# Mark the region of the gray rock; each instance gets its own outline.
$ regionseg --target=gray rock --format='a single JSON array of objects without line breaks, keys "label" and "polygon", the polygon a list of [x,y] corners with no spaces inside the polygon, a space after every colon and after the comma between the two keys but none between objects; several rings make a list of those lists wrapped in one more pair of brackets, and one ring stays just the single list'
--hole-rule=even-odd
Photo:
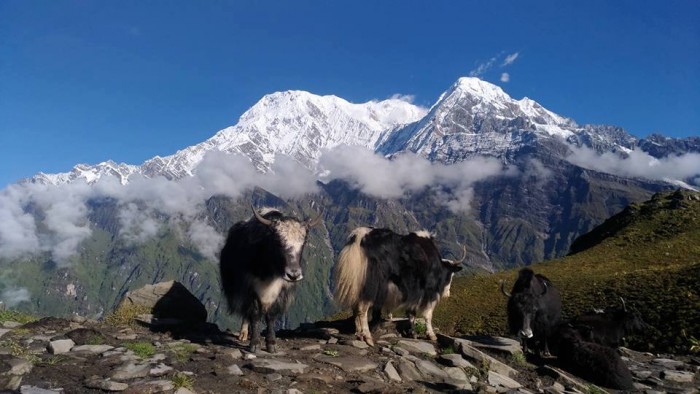
[{"label": "gray rock", "polygon": [[364,372],[376,369],[379,366],[365,357],[349,355],[351,356],[331,357],[323,355],[314,358],[319,361],[334,365],[342,369],[346,372]]},{"label": "gray rock", "polygon": [[96,389],[113,392],[123,391],[130,387],[127,383],[118,382],[107,379],[97,376],[93,376],[84,380],[84,386],[88,388]]},{"label": "gray rock", "polygon": [[413,381],[416,380],[422,380],[423,378],[413,362],[405,359],[400,359],[397,366],[399,372],[403,380]]},{"label": "gray rock", "polygon": [[424,341],[403,339],[398,341],[397,345],[407,350],[412,353],[421,354],[427,354],[434,357],[437,353],[433,344]]},{"label": "gray rock", "polygon": [[239,360],[243,358],[243,354],[242,353],[239,349],[233,348],[231,349],[226,349],[223,353],[227,356],[234,360]]},{"label": "gray rock", "polygon": [[115,369],[111,376],[111,378],[119,381],[124,380],[147,377],[151,369],[150,364],[136,364],[129,362]]},{"label": "gray rock", "polygon": [[129,392],[142,393],[156,393],[169,392],[175,388],[173,382],[169,380],[157,380],[155,381],[141,382],[134,384],[129,387]]},{"label": "gray rock", "polygon": [[425,376],[429,376],[440,381],[448,377],[447,373],[432,362],[425,360],[419,359],[414,362],[418,370]]},{"label": "gray rock", "polygon": [[330,384],[334,381],[333,377],[326,374],[314,373],[308,373],[306,374],[302,374],[295,376],[295,380],[299,382],[303,382],[316,381],[325,383]]},{"label": "gray rock", "polygon": [[101,354],[111,350],[115,347],[108,345],[81,345],[79,346],[75,346],[71,348],[71,352],[82,352],[92,354]]},{"label": "gray rock", "polygon": [[22,385],[19,390],[21,394],[52,394],[63,393],[63,389],[52,390],[50,389],[45,389],[33,386],[27,385]]},{"label": "gray rock", "polygon": [[150,369],[148,374],[152,377],[160,377],[165,375],[169,373],[174,370],[173,368],[169,366],[162,363],[160,363],[155,367]]},{"label": "gray rock", "polygon": [[473,347],[480,349],[485,349],[492,351],[510,355],[522,353],[522,348],[519,341],[508,338],[493,336],[475,336],[473,337],[468,337],[467,339]]},{"label": "gray rock", "polygon": [[506,376],[500,374],[493,371],[489,371],[487,379],[489,384],[492,386],[500,386],[504,387],[508,389],[516,389],[521,387],[522,385],[516,381]]},{"label": "gray rock", "polygon": [[9,365],[10,369],[6,374],[21,376],[19,375],[24,375],[30,372],[33,368],[33,364],[29,361],[25,359],[21,358],[13,358],[5,361],[5,363]]},{"label": "gray rock", "polygon": [[285,375],[304,373],[308,366],[309,365],[274,359],[254,359],[251,363],[247,365],[250,368],[255,372],[268,374],[271,373],[279,373]]},{"label": "gray rock", "polygon": [[54,354],[59,354],[66,353],[72,349],[75,345],[74,341],[70,339],[60,339],[62,340],[57,340],[49,342],[48,349],[49,353]]},{"label": "gray rock", "polygon": [[265,376],[266,379],[270,381],[276,381],[282,379],[282,375],[278,373],[273,373]]},{"label": "gray rock", "polygon": [[397,355],[404,357],[408,356],[410,353],[409,351],[401,347],[395,346],[394,345],[393,350]]},{"label": "gray rock", "polygon": [[517,376],[518,372],[514,369],[477,349],[469,345],[469,341],[465,341],[458,339],[453,339],[455,344],[462,355],[477,362],[477,364],[484,363],[488,363],[490,370],[507,377],[513,378]]},{"label": "gray rock", "polygon": [[227,372],[231,375],[237,376],[241,376],[244,374],[243,372],[239,366],[235,364],[233,364],[227,368]]},{"label": "gray rock", "polygon": [[11,329],[4,328],[0,328],[0,337],[1,337],[7,333],[11,331]]},{"label": "gray rock", "polygon": [[468,368],[477,368],[473,364],[463,358],[461,354],[448,354],[442,355],[437,360],[443,364],[451,367]]},{"label": "gray rock", "polygon": [[657,358],[653,360],[652,359],[652,364],[660,365],[664,368],[669,369],[675,369],[684,365],[684,363],[680,361],[675,360],[666,358]]},{"label": "gray rock", "polygon": [[690,372],[684,371],[673,371],[667,370],[662,373],[662,377],[664,380],[676,383],[688,383],[693,382],[694,374]]},{"label": "gray rock", "polygon": [[176,394],[195,394],[194,392],[184,387],[180,387],[173,393]]},{"label": "gray rock", "polygon": [[12,321],[5,321],[2,323],[2,327],[11,329],[16,328],[22,326],[23,324],[18,322]]},{"label": "gray rock", "polygon": [[385,364],[384,371],[390,381],[400,382],[402,381],[401,377],[396,369],[393,364],[391,360],[390,360]]},{"label": "gray rock", "polygon": [[304,346],[303,346],[298,350],[305,351],[319,351],[321,350],[321,346],[318,344],[312,344]]},{"label": "gray rock", "polygon": [[[172,281],[158,283],[153,285],[147,285],[139,289],[127,292],[117,309],[126,306],[136,305],[143,306],[150,309],[153,316],[161,321],[164,319],[174,319],[191,323],[204,323],[207,317],[207,313],[204,305],[180,282]],[[155,322],[151,319],[151,323]]]},{"label": "gray rock", "polygon": [[360,349],[365,349],[369,348],[369,346],[366,342],[358,340],[343,340],[339,342],[342,345],[351,346]]}]

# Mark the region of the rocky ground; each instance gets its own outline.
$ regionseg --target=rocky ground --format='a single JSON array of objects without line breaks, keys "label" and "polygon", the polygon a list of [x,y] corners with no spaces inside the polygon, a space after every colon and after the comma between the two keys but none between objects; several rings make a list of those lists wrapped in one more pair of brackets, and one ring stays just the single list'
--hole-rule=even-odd
[{"label": "rocky ground", "polygon": [[[251,355],[232,333],[220,331],[215,325],[205,323],[188,328],[171,321],[159,321],[148,316],[140,316],[141,324],[115,325],[75,317],[70,320],[49,318],[22,325],[6,321],[0,331],[0,389],[14,393],[87,393],[110,392],[141,393],[234,393],[238,392],[317,393],[358,392],[364,393],[411,392],[525,392],[602,392],[597,387],[563,372],[556,367],[556,359],[538,366],[524,359],[517,343],[504,337],[456,338],[441,336],[437,342],[404,338],[399,335],[401,321],[386,322],[375,331],[376,346],[372,348],[354,339],[348,321],[327,322],[305,325],[296,330],[279,332],[278,354],[260,352]],[[656,355],[620,349],[636,380],[638,392],[698,393],[700,385],[700,362],[697,358]]]}]

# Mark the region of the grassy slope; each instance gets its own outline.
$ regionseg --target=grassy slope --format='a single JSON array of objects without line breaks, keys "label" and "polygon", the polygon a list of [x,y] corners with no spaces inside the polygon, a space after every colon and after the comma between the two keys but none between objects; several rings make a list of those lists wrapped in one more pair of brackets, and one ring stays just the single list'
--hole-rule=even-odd
[{"label": "grassy slope", "polygon": [[[619,304],[619,296],[624,297],[628,305],[640,309],[646,321],[655,328],[642,336],[631,338],[630,346],[644,350],[688,352],[692,336],[700,340],[700,193],[676,192],[656,195],[650,201],[632,206],[610,219],[576,244],[580,252],[560,259],[534,264],[532,268],[550,278],[562,292],[565,317],[572,317],[591,308]],[[506,321],[505,311],[506,299],[499,291],[499,280],[505,280],[508,291],[517,275],[517,269],[493,274],[480,274],[456,279],[452,289],[452,297],[441,302],[435,313],[435,324],[445,332],[468,334],[484,333],[505,334]]]}]

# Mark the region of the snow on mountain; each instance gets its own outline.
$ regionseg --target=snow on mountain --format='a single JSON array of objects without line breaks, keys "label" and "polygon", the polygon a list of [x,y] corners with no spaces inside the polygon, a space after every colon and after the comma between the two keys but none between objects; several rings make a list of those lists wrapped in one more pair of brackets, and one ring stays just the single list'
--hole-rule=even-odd
[{"label": "snow on mountain", "polygon": [[122,163],[117,163],[110,160],[96,165],[78,164],[69,172],[53,174],[48,174],[41,172],[29,179],[30,183],[51,184],[58,185],[73,182],[79,180],[83,180],[88,183],[93,183],[105,176],[113,176],[120,180],[120,184],[126,184],[130,175],[141,173],[141,167]]},{"label": "snow on mountain", "polygon": [[518,100],[512,98],[497,86],[474,77],[462,77],[441,96],[425,118],[418,122],[394,133],[381,142],[379,151],[386,154],[405,150],[409,150],[431,159],[446,162],[458,161],[476,153],[501,157],[508,152],[516,150],[535,137],[545,138],[553,136],[567,138],[575,135],[578,126],[574,121],[551,112],[529,98]]},{"label": "snow on mountain", "polygon": [[320,96],[302,91],[285,91],[267,95],[242,115],[236,125],[221,130],[208,140],[163,157],[157,156],[138,166],[105,162],[94,166],[78,165],[71,172],[58,174],[39,174],[28,181],[33,182],[59,184],[81,179],[92,182],[107,174],[117,175],[123,184],[136,172],[148,177],[163,176],[171,180],[192,175],[207,152],[218,151],[245,155],[262,171],[269,170],[277,154],[287,155],[308,168],[313,168],[322,151],[341,145],[359,145],[389,156],[404,151],[411,151],[435,161],[454,163],[475,155],[487,155],[508,159],[526,147],[547,140],[561,147],[564,141],[577,146],[587,146],[599,152],[626,152],[637,148],[638,140],[621,128],[612,126],[577,125],[574,121],[548,110],[535,101],[526,97],[519,100],[514,99],[497,86],[474,77],[464,77],[458,79],[428,110],[396,98],[355,104],[335,96]]},{"label": "snow on mountain", "polygon": [[234,126],[221,130],[210,139],[166,157],[156,157],[144,163],[144,174],[148,176],[159,174],[172,178],[177,178],[191,174],[207,152],[214,150],[230,153],[241,153],[250,158],[258,169],[267,170],[273,162],[276,154],[286,154],[307,167],[312,167],[324,149],[332,148],[342,144],[363,146],[373,149],[381,134],[400,125],[416,121],[425,115],[426,110],[405,101],[394,99],[354,104],[335,96],[319,96],[303,91],[287,91],[267,95],[241,116],[239,122]]}]

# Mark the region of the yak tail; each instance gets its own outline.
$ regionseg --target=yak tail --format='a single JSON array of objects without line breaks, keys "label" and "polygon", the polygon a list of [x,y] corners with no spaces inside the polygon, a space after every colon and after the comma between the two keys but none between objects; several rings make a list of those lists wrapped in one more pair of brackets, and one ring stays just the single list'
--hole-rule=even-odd
[{"label": "yak tail", "polygon": [[335,285],[334,298],[337,304],[347,308],[353,307],[357,302],[365,282],[368,262],[367,257],[361,246],[361,241],[367,233],[371,232],[371,228],[363,227],[359,227],[354,230],[348,238],[348,241],[340,253],[336,264],[334,268],[334,277]]}]

